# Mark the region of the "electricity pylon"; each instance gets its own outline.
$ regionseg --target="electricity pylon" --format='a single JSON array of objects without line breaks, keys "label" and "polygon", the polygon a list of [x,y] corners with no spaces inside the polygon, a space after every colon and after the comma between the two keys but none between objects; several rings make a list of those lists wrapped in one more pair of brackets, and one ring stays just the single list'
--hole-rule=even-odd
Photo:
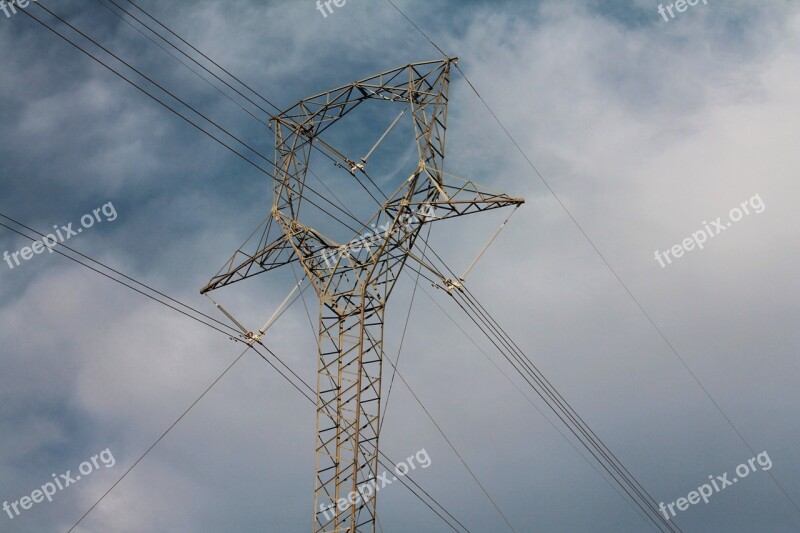
[{"label": "electricity pylon", "polygon": [[[320,302],[318,338],[316,474],[313,529],[314,533],[375,532],[376,516],[375,484],[377,480],[381,399],[384,317],[388,298],[406,262],[411,259],[437,276],[447,290],[457,290],[461,283],[438,272],[414,246],[424,224],[508,206],[519,206],[524,200],[488,190],[444,172],[445,138],[450,70],[456,58],[413,63],[304,99],[273,118],[276,170],[270,225],[274,222],[281,232],[275,239],[262,238],[253,250],[240,249],[201,292],[205,293],[284,265],[299,263],[312,284]],[[306,180],[312,148],[317,149],[357,179],[365,173],[368,155],[358,164],[322,140],[319,135],[367,100],[410,108],[418,154],[416,168],[361,226],[352,240],[341,243],[300,221],[301,203],[311,201],[306,190]],[[359,235],[366,229],[370,235]]]}]

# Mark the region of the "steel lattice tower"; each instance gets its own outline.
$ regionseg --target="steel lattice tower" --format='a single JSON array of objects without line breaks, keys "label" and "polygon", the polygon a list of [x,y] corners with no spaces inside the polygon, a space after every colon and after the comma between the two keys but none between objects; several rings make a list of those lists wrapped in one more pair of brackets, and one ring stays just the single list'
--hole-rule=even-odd
[{"label": "steel lattice tower", "polygon": [[[205,293],[284,265],[299,263],[312,284],[319,300],[317,398],[316,478],[313,529],[314,533],[375,532],[377,501],[371,488],[378,477],[378,461],[383,350],[384,314],[389,296],[409,258],[436,274],[451,290],[460,284],[441,275],[414,248],[423,226],[431,222],[523,203],[522,199],[480,188],[474,183],[444,173],[445,139],[450,71],[454,57],[402,66],[303,100],[273,118],[276,171],[271,219],[281,232],[274,240],[262,239],[254,251],[238,250],[218,275],[201,291]],[[324,152],[355,177],[364,171],[365,160],[357,164],[320,139],[321,133],[366,101],[379,101],[411,110],[419,158],[415,169],[363,224],[363,229],[387,221],[372,238],[340,243],[301,222],[299,218],[312,148]],[[354,492],[365,496],[335,512],[337,503]]]}]

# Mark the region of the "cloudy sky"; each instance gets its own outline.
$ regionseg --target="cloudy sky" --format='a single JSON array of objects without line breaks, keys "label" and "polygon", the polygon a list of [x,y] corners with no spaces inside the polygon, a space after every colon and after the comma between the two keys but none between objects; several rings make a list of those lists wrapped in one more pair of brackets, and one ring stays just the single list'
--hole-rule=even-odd
[{"label": "cloudy sky", "polygon": [[[783,0],[708,0],[664,20],[655,1],[395,0],[398,6],[452,56],[549,185],[538,176],[458,71],[453,74],[448,121],[447,170],[528,200],[470,275],[470,289],[658,502],[671,503],[754,456],[765,450],[773,463],[674,518],[685,532],[787,532],[800,530],[800,402],[798,246],[800,104],[800,5]],[[213,316],[219,316],[199,290],[270,210],[270,179],[23,14],[0,16],[0,213],[47,233],[111,202],[116,213],[70,239],[70,246]],[[0,262],[0,501],[14,502],[108,448],[116,460],[12,519],[0,512],[0,532],[66,532],[241,353],[242,345],[56,254],[43,253],[12,267]],[[312,523],[315,409],[258,356],[249,352],[79,525],[77,532],[308,531]],[[510,367],[447,296],[422,282],[414,300],[400,363],[402,374],[518,531],[640,532],[653,529],[562,437],[534,406]],[[410,62],[437,59],[442,55],[385,0],[351,0],[324,18],[312,0],[140,1],[142,7],[283,109],[304,97]],[[112,13],[107,0],[40,2],[265,154],[272,154],[272,132]],[[433,462],[413,477],[472,532],[510,530],[403,384],[395,382],[381,445],[396,462],[424,447]],[[262,324],[286,296],[294,280],[289,269],[218,292],[219,300],[252,329]],[[310,383],[316,375],[315,336],[301,300],[267,334],[265,343]],[[503,219],[489,215],[433,226],[431,243],[456,271],[465,269]],[[449,531],[446,525],[397,483],[381,491],[378,511],[383,531]],[[745,202],[751,213],[664,267],[655,257]],[[414,284],[406,277],[392,297],[386,327],[387,355],[396,358]],[[0,253],[19,251],[31,242],[0,226]],[[386,121],[361,122],[361,142],[369,146],[385,129]],[[27,11],[59,30],[65,27],[34,3]],[[389,190],[403,177],[386,170],[377,179]],[[306,301],[312,320],[318,304],[309,290]]]}]

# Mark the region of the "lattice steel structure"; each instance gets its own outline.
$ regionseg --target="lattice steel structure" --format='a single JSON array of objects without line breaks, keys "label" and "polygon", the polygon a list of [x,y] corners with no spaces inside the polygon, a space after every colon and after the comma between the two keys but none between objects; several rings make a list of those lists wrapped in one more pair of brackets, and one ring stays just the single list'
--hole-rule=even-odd
[{"label": "lattice steel structure", "polygon": [[[460,284],[435,270],[414,247],[423,226],[431,222],[523,203],[522,199],[496,193],[444,172],[445,139],[450,71],[456,58],[446,58],[397,68],[302,100],[272,119],[275,132],[275,163],[277,168],[270,224],[274,223],[281,232],[275,239],[263,238],[253,250],[240,249],[204,289],[205,293],[287,264],[298,263],[312,283],[320,303],[318,339],[316,477],[313,532],[317,533],[375,532],[376,504],[373,487],[377,477],[381,402],[384,314],[388,299],[407,260],[412,259],[437,276],[450,290]],[[378,101],[410,109],[419,158],[415,169],[362,225],[351,241],[341,243],[299,220],[312,148],[323,152],[356,178],[364,173],[365,160],[358,164],[319,138],[324,131],[366,101]],[[352,494],[363,494],[342,506],[342,499]],[[373,233],[369,238],[359,235],[373,224]]]}]

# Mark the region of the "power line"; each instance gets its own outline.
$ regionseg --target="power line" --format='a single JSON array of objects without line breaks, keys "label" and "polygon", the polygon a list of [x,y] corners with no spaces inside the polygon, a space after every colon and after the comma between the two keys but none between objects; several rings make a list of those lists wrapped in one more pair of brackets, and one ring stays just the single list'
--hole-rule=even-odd
[{"label": "power line", "polygon": [[[651,511],[655,511],[655,509],[650,502],[652,501],[652,499],[635,479],[630,474],[611,452],[608,449],[600,440],[598,445],[598,439],[594,433],[586,426],[582,419],[578,418],[583,425],[578,426],[580,432],[586,437],[590,438],[589,444],[584,443],[576,433],[576,435],[582,443],[586,446],[594,446],[597,451],[603,456],[603,458],[609,462],[611,468],[623,477],[623,482],[631,484],[630,486],[638,495],[640,497],[647,501]],[[557,404],[551,404],[545,399],[557,415],[558,413],[557,409],[564,409],[564,405],[560,402],[564,402],[563,398],[559,394],[556,400]],[[576,419],[577,415],[574,410],[570,406],[570,411],[566,411],[567,415],[571,420],[573,422],[577,424],[578,422]],[[455,277],[455,275],[450,268],[446,266],[436,252],[431,249],[431,251],[442,263],[449,272]],[[508,524],[508,521],[499,509],[497,505],[488,493],[487,495],[490,501],[500,513]],[[480,482],[480,481],[476,479],[479,486],[485,493],[487,491]],[[470,474],[474,477],[474,474],[471,470],[468,465],[464,464]],[[427,250],[429,246],[427,239],[422,239],[425,243]],[[426,414],[430,415],[426,408],[422,405],[421,405]],[[415,397],[419,401],[415,393],[409,387],[409,389]],[[437,427],[441,432],[441,430],[435,420],[432,420]],[[421,274],[421,269],[417,274],[417,283],[419,277]],[[427,276],[423,275],[426,279],[433,282],[433,280]],[[460,457],[458,451],[454,449],[456,455]],[[396,367],[393,374],[392,378],[392,382],[394,378],[394,373],[396,373]],[[501,349],[495,341],[494,345]],[[541,379],[538,376],[533,379],[539,379],[541,383]],[[570,444],[574,448],[572,442],[567,439]],[[562,416],[561,418],[563,422],[567,423]],[[503,340],[501,343],[507,343],[508,341]],[[613,476],[614,476],[614,472],[608,471]],[[595,455],[595,458],[602,462],[599,458]],[[449,444],[449,441],[445,435],[443,435],[448,442]],[[421,254],[425,257],[425,251]],[[488,335],[486,331],[482,329],[483,332]],[[558,431],[566,438],[560,430]],[[309,322],[311,322],[310,314],[309,317]],[[312,330],[313,332],[313,324],[311,324]],[[306,307],[306,312],[308,315],[308,311]],[[547,382],[548,386],[550,386],[549,382]],[[549,390],[548,393],[553,394]],[[642,512],[645,509],[641,508]],[[416,283],[415,285],[415,291],[416,289]],[[552,391],[555,392],[554,388]],[[391,359],[389,362],[391,363]],[[591,448],[589,451],[591,452]],[[611,459],[613,456],[613,460]],[[390,389],[391,391],[391,384]]]},{"label": "power line", "polygon": [[[83,36],[91,41],[96,45],[101,47],[105,51],[113,56],[118,60],[123,62],[127,66],[131,68],[174,98],[197,113],[200,116],[219,128],[224,132],[234,138],[231,134],[203,115],[168,91],[161,86],[152,81],[153,80],[144,75],[139,71],[135,69],[115,55],[81,32],[62,19],[45,8],[44,9],[63,22],[68,25]],[[236,139],[236,140],[261,157],[269,162],[269,161],[248,145]],[[368,175],[367,176],[376,188],[377,187]]]},{"label": "power line", "polygon": [[[597,451],[615,472],[621,476],[623,482],[629,485],[633,490],[659,518],[659,522],[664,522],[657,510],[653,499],[635,478],[577,413],[573,407],[565,400],[518,346],[485,309],[474,297],[468,289],[464,288],[463,293],[459,291],[447,291],[452,298],[462,297],[462,301],[476,316],[469,316],[474,322],[476,318],[488,327],[489,331],[482,330],[487,337],[497,339],[503,348],[495,344],[500,349],[512,356],[521,366],[521,370],[532,378],[553,403],[548,405],[556,414],[563,413],[588,442],[587,449],[589,445]],[[451,275],[455,276],[454,272],[448,267],[432,248],[431,251]],[[471,314],[459,303],[468,315]],[[568,426],[568,422],[560,417]],[[671,531],[671,525],[667,524]],[[570,428],[574,435],[574,430]]]},{"label": "power line", "polygon": [[[204,119],[209,122],[213,125],[217,127],[225,133],[230,136],[258,155],[261,155],[257,151],[253,149],[248,145],[242,142],[235,137],[226,130],[220,127],[214,122],[204,115],[198,112],[191,106],[184,101],[177,97],[172,93],[163,88],[163,87],[155,82],[150,78],[143,74],[128,63],[124,61],[120,58],[98,43],[79,30],[51,11],[47,9],[42,6],[40,6],[53,16],[80,34],[85,38],[89,40],[94,44],[102,49],[107,53],[111,55],[116,59],[124,64],[136,72],[155,85],[160,89],[165,92],[196,113]],[[74,43],[57,32],[56,32],[51,28],[35,17],[32,16],[32,18],[52,31],[69,42],[71,44],[75,46],[86,53],[86,51],[81,48]],[[208,134],[209,133],[201,128],[198,128],[202,131]],[[104,66],[109,67],[106,64],[98,60]],[[121,75],[125,80],[130,82],[131,81]],[[87,53],[91,57],[96,60],[98,59]],[[120,74],[112,69],[109,69],[118,74]],[[197,125],[190,121],[188,121],[192,124],[196,126]],[[374,185],[375,185],[373,181],[367,176]],[[153,96],[151,95],[145,91],[149,96]],[[179,114],[183,119],[183,116]],[[263,156],[261,157],[266,160]],[[134,84],[134,86],[139,87]]]},{"label": "power line", "polygon": [[484,494],[512,532],[517,532],[506,515],[501,509],[496,501],[490,494],[485,486],[478,478],[474,471],[469,466],[464,458],[444,431],[440,425],[433,417],[429,410],[425,407],[418,395],[413,390],[394,364],[387,358],[392,365],[394,371],[392,376],[397,375],[409,391],[425,413],[445,440],[448,445]]},{"label": "power line", "polygon": [[[88,264],[60,251],[57,247],[62,247],[83,257],[90,261],[119,275],[183,307],[203,316],[207,315],[169,296],[82,253],[64,244],[59,244],[53,251],[103,276],[207,326],[227,336],[235,341],[249,344],[247,349],[252,349],[297,390],[310,401],[315,403],[314,399],[305,392],[252,345],[242,339],[234,337],[223,330],[184,311],[111,276]],[[247,350],[245,350],[183,413],[139,458],[95,504],[87,511],[69,531],[78,526],[90,513],[166,436],[211,389],[243,356]],[[440,503],[409,477],[405,478],[425,494],[437,507],[465,530],[469,531],[444,508]],[[259,340],[260,345],[286,368],[307,388],[313,391],[281,358]],[[403,484],[419,499],[430,508],[452,528],[457,531],[447,520],[404,481]],[[33,241],[37,239],[1,222],[0,226]],[[40,236],[44,235],[13,219],[4,214],[0,213],[0,217],[4,218],[27,229]],[[238,331],[210,317],[208,318],[235,332]],[[382,454],[383,460],[396,466],[386,455]],[[274,319],[277,320],[289,308],[287,307]]]},{"label": "power line", "polygon": [[[22,10],[23,13],[122,79],[215,141],[275,181],[278,181],[274,175],[228,144],[215,136],[187,117],[180,113],[92,54],[33,15],[27,10]],[[106,48],[39,3],[35,4],[50,14],[138,74],[180,103],[243,146],[275,168],[275,164],[262,154],[218,124],[172,93]],[[310,199],[303,198],[309,203],[345,227],[357,233],[358,231]],[[340,210],[336,205],[312,188],[306,185],[304,188],[315,194],[319,198]]]},{"label": "power line", "polygon": [[[130,0],[126,0],[133,6],[147,17],[164,29],[206,60],[233,79],[243,87],[272,108],[277,112],[281,111],[274,103],[251,87],[200,50],[145,10]],[[273,115],[250,98],[234,87],[227,81],[203,65],[194,58],[172,42],[150,27],[149,25],[121,6],[115,0],[105,0],[110,2],[178,52],[186,57],[242,97],[273,119]],[[334,165],[340,167],[340,163],[329,154],[318,146],[312,143],[310,147],[334,163]],[[351,173],[361,187],[375,200],[374,196],[355,174]],[[361,171],[372,184],[375,188],[380,189],[362,167]],[[263,122],[245,109],[247,113],[263,124]],[[322,182],[325,189],[332,193],[328,187]],[[182,61],[176,58],[188,68],[192,69]],[[359,221],[351,214],[351,219]],[[365,228],[363,227],[355,233],[359,233]],[[318,195],[313,189],[310,189]],[[234,100],[226,95],[229,99]],[[243,107],[237,103],[243,109]]]},{"label": "power line", "polygon": [[[517,351],[510,348],[513,341],[499,334],[496,325],[475,309],[475,304],[469,300],[459,300],[460,290],[454,289],[447,291],[456,303],[495,347],[577,439],[629,497],[632,501],[659,530],[665,527],[667,531],[680,531],[663,518],[656,508],[652,498],[647,492],[608,448],[594,433],[563,397],[558,393],[521,350]],[[441,263],[445,270],[455,277],[455,273],[447,266],[434,250],[427,247]]]},{"label": "power line", "polygon": [[487,360],[522,396],[550,425],[570,446],[606,483],[613,490],[629,505],[637,512],[639,511],[630,500],[625,497],[617,486],[613,485],[609,479],[601,473],[597,465],[588,458],[562,430],[542,410],[520,387],[488,354],[451,315],[447,310],[442,307],[430,293],[424,289],[421,290],[428,298],[475,347]]},{"label": "power line", "polygon": [[[515,531],[508,518],[491,495],[446,434],[416,393],[402,376],[397,368],[397,363],[402,352],[403,341],[405,338],[414,298],[418,285],[421,272],[418,269],[414,289],[405,324],[398,351],[397,359],[393,364],[384,351],[383,355],[389,362],[392,367],[392,377],[389,392],[391,392],[391,384],[393,384],[395,376],[399,376],[404,385],[412,395],[451,449],[492,505],[512,531]],[[316,334],[310,314],[303,298],[303,302],[313,335]],[[384,409],[384,417],[388,406],[389,395],[387,395],[386,402]],[[382,431],[383,423],[385,419],[382,416],[378,433]],[[298,279],[296,273],[294,278]],[[294,273],[294,264],[292,268]]]},{"label": "power line", "polygon": [[[69,26],[96,45],[101,47],[105,51],[110,54],[116,59],[135,71],[139,74],[144,77],[149,81],[172,96],[184,105],[188,107],[194,111],[203,118],[215,125],[217,125],[209,119],[204,115],[200,113],[195,110],[185,102],[177,97],[172,93],[163,88],[163,87],[155,82],[150,78],[141,73],[141,72],[130,66],[130,64],[126,62],[111,52],[95,41],[79,30],[78,30],[58,16],[53,13],[45,8],[46,11],[61,21]],[[374,186],[380,190],[371,178],[367,174],[367,177]],[[224,132],[233,137],[230,133],[223,129]],[[255,152],[256,151],[246,145],[245,146]],[[34,17],[33,17],[36,21],[42,23]],[[71,44],[75,44],[68,41]],[[108,66],[105,63],[104,66]]]},{"label": "power line", "polygon": [[[630,499],[629,503],[638,507],[641,512],[661,530],[663,521],[652,503],[652,499],[641,486],[616,459],[602,442],[597,440],[581,419],[581,425],[575,420],[578,416],[572,408],[566,409],[563,398],[553,396],[555,389],[551,390],[542,383],[543,376],[534,375],[517,354],[510,352],[504,347],[510,341],[502,339],[494,339],[490,331],[480,324],[481,317],[477,318],[470,311],[471,304],[462,304],[456,299],[455,301],[479,329],[507,360],[570,431],[628,496]],[[441,288],[431,277],[418,272],[437,288]],[[574,449],[574,445],[555,425],[554,427]],[[667,531],[679,531],[676,527],[666,523]],[[441,261],[441,259],[430,246],[426,247]],[[442,262],[445,269],[455,276],[451,269]],[[647,509],[653,512],[657,520],[647,513]],[[631,491],[639,497],[640,501]]]},{"label": "power line", "polygon": [[[394,363],[390,363],[392,367],[392,373],[388,390],[386,397],[383,414],[381,418],[379,431],[382,429],[388,408],[392,390],[404,343],[410,320],[412,310],[420,280],[422,267],[419,266],[416,273],[416,278],[414,278],[414,288],[413,288],[403,330],[399,344],[397,357]],[[428,236],[429,238],[432,226],[429,226]]]},{"label": "power line", "polygon": [[[132,24],[115,10],[108,6],[104,0],[95,0],[101,5],[127,25],[143,36],[156,46],[171,56],[202,80],[218,92],[224,97],[236,105],[253,118],[265,126],[271,128],[269,124],[261,119],[234,99],[189,65],[147,34]],[[107,0],[137,21],[138,19],[118,5],[112,0]],[[195,61],[189,55],[184,54],[188,58],[196,63],[200,67],[205,69],[205,67]],[[157,36],[163,39],[159,34],[152,32]],[[143,26],[149,29],[146,25]]]},{"label": "power line", "polygon": [[[456,63],[456,68],[462,75],[467,83],[538,177],[603,263],[622,287],[628,295],[683,367],[697,384],[704,394],[751,453],[755,455],[755,451],[740,431],[678,351],[659,326],[596,245],[585,230],[530,159],[513,136],[459,66]],[[443,55],[448,55],[416,24],[391,0],[385,0],[396,10]],[[780,491],[800,515],[800,507],[788,493],[772,472],[767,472]]]},{"label": "power line", "polygon": [[[619,485],[622,489],[631,499],[658,528],[662,530],[660,524],[648,510],[652,512],[654,509],[647,509],[647,505],[640,502],[641,495],[635,496],[633,493],[639,492],[634,488],[629,488],[625,482],[617,477],[614,466],[607,466],[606,461],[602,458],[603,452],[596,452],[597,448],[590,442],[588,443],[578,434],[582,432],[575,428],[568,421],[569,417],[561,413],[558,406],[554,405],[546,392],[540,391],[540,383],[534,384],[537,380],[535,378],[529,377],[514,364],[498,342],[494,340],[490,340],[495,346],[507,359],[515,369],[519,372],[532,388],[572,433],[578,440]],[[480,323],[469,312],[460,302],[456,302],[462,309],[473,321],[482,332],[489,337],[489,334],[485,331]],[[667,531],[674,531],[670,527]]]},{"label": "power line", "polygon": [[105,498],[115,487],[121,483],[130,472],[160,443],[167,435],[189,412],[193,407],[199,403],[202,399],[245,355],[251,347],[247,347],[234,361],[229,364],[226,368],[202,393],[167,429],[122,475],[80,518],[66,533],[71,533]]},{"label": "power line", "polygon": [[222,71],[269,105],[278,112],[279,110],[274,104],[260,94],[212,59],[158,20],[152,16],[146,11],[130,0],[125,0],[145,15],[189,47]]},{"label": "power line", "polygon": [[[117,279],[95,268],[54,248],[53,251],[105,277],[135,291],[144,296],[160,303],[194,320],[214,329],[223,334],[230,337],[231,333],[186,312],[168,303],[166,303],[151,295],[135,287]],[[4,223],[0,222],[0,226],[31,240],[37,240]],[[222,326],[232,330],[233,335],[239,332],[224,324]],[[0,216],[9,220],[14,220],[4,215],[0,214]],[[215,322],[220,322],[214,319]]]}]

